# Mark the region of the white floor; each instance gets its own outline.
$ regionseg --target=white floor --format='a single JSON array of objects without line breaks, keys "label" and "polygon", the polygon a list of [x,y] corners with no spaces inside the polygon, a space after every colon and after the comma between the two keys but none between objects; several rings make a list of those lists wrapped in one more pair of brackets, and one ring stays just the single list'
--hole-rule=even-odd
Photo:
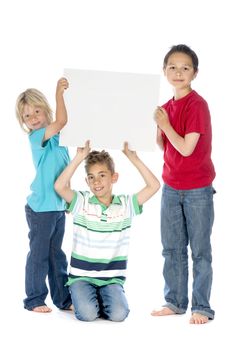
[{"label": "white floor", "polygon": [[[5,345],[1,349],[12,349],[16,348],[28,350],[31,349],[61,349],[68,348],[105,350],[126,349],[133,348],[149,350],[160,348],[165,349],[207,349],[215,348],[232,349],[232,324],[230,316],[226,311],[227,307],[227,303],[222,302],[222,308],[218,307],[217,315],[215,320],[205,325],[188,325],[189,315],[165,317],[161,318],[150,317],[150,312],[153,301],[142,301],[138,300],[131,300],[131,313],[127,320],[122,323],[114,323],[102,320],[98,320],[91,323],[80,322],[76,320],[71,312],[62,312],[55,309],[51,314],[38,314],[24,310],[21,305],[20,301],[5,305],[1,314],[1,343]],[[143,297],[146,298],[146,292]]]}]

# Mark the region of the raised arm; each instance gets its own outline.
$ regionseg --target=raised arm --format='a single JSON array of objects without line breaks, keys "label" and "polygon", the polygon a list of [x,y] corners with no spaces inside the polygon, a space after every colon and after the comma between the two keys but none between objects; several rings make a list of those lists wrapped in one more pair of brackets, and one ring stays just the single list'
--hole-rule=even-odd
[{"label": "raised arm", "polygon": [[44,137],[44,141],[48,140],[50,138],[59,132],[66,125],[67,121],[67,112],[64,100],[64,92],[68,87],[69,85],[67,79],[63,77],[63,78],[59,79],[57,83],[56,94],[56,109],[55,120],[50,124],[46,127],[45,135]]},{"label": "raised arm", "polygon": [[139,205],[141,205],[147,201],[150,198],[159,190],[160,186],[160,182],[147,166],[144,164],[138,156],[136,152],[134,151],[129,150],[127,141],[126,143],[125,141],[123,152],[131,162],[137,169],[143,178],[145,182],[146,186],[140,191],[137,193],[137,197]]},{"label": "raised arm", "polygon": [[70,181],[77,168],[82,162],[86,157],[90,151],[90,142],[86,140],[85,147],[77,149],[77,153],[73,159],[60,175],[57,179],[54,185],[54,187],[56,191],[67,203],[71,203],[72,200],[74,195],[74,191],[70,188]]},{"label": "raised arm", "polygon": [[158,127],[163,131],[170,142],[173,146],[181,155],[185,157],[190,156],[193,152],[196,146],[200,136],[200,134],[194,132],[186,134],[184,137],[180,136],[173,128],[170,123],[167,113],[165,109],[159,106],[155,112],[155,120],[157,124]]}]

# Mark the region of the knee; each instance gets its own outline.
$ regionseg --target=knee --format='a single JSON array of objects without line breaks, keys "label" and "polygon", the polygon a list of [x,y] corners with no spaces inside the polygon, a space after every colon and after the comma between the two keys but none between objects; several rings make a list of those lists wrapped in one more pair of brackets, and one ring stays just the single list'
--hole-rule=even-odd
[{"label": "knee", "polygon": [[206,249],[206,251],[202,250],[197,251],[193,250],[192,253],[192,258],[194,263],[208,264],[212,262],[212,257],[211,250]]},{"label": "knee", "polygon": [[126,319],[128,315],[130,310],[127,308],[122,306],[122,307],[117,306],[119,307],[112,309],[111,313],[108,315],[108,319],[111,321],[116,322],[121,322],[125,320]]},{"label": "knee", "polygon": [[90,305],[86,305],[83,307],[79,307],[75,309],[75,316],[78,320],[83,321],[90,322],[95,320],[99,317],[97,308],[94,306]]}]

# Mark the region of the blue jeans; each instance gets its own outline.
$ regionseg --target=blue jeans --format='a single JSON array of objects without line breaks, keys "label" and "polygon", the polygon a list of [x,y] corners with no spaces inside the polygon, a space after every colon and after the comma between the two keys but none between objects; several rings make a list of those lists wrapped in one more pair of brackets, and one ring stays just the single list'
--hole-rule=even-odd
[{"label": "blue jeans", "polygon": [[212,283],[212,252],[210,239],[214,218],[213,195],[215,191],[212,186],[190,190],[176,190],[164,184],[163,188],[161,206],[161,234],[163,249],[164,264],[163,273],[165,281],[164,295],[166,302],[164,306],[168,307],[176,313],[181,314],[186,312],[188,305],[188,244],[190,244],[193,267],[192,302],[191,309],[192,313],[197,312],[206,316],[210,319],[214,319],[214,312],[210,307],[209,303]]},{"label": "blue jeans", "polygon": [[25,207],[26,217],[29,228],[29,242],[30,250],[27,256],[25,281],[26,297],[24,300],[24,307],[29,310],[31,310],[35,307],[45,305],[45,300],[48,294],[48,289],[46,283],[47,276],[50,290],[51,298],[54,304],[61,309],[67,309],[71,304],[71,299],[69,290],[65,285],[67,281],[67,262],[66,257],[61,248],[64,234],[65,222],[65,211],[41,212],[34,212],[27,204]]},{"label": "blue jeans", "polygon": [[93,321],[98,318],[102,317],[111,321],[119,322],[124,320],[128,315],[129,312],[128,305],[123,287],[119,284],[111,284],[104,286],[99,287],[88,282],[83,280],[79,280],[70,285],[71,297],[75,312],[75,315],[78,320],[85,321]]}]

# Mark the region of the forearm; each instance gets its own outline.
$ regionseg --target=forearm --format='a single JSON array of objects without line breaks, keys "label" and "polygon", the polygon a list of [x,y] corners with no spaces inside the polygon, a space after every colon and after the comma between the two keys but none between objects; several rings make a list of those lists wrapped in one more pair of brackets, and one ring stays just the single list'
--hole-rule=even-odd
[{"label": "forearm", "polygon": [[161,130],[157,125],[156,141],[157,145],[159,146],[161,150],[164,150],[164,144]]},{"label": "forearm", "polygon": [[166,137],[170,142],[173,146],[181,155],[186,156],[187,150],[187,146],[185,140],[185,138],[181,137],[174,129],[170,123],[168,114],[166,110],[162,107],[158,107],[155,112],[155,120],[157,124],[157,143],[160,147],[160,148],[164,149],[164,141],[162,137],[162,131],[166,136]]},{"label": "forearm", "polygon": [[80,164],[82,161],[82,160],[77,153],[76,155],[72,161],[69,164],[63,171],[59,176],[56,181],[54,187],[57,193],[59,193],[63,198],[64,191],[68,188],[70,188],[70,183],[71,179],[77,168]]},{"label": "forearm", "polygon": [[170,124],[169,125],[168,124],[164,130],[163,130],[166,136],[170,142],[177,151],[183,155],[184,152],[185,154],[185,142],[184,138],[179,135],[172,127]]},{"label": "forearm", "polygon": [[163,130],[166,136],[175,149],[183,156],[185,157],[190,156],[193,152],[199,139],[200,135],[200,134],[194,132],[187,134],[183,137],[178,134],[172,127],[169,123]]},{"label": "forearm", "polygon": [[62,126],[66,125],[67,121],[67,112],[64,100],[63,93],[60,93],[60,94],[56,96],[56,122]]},{"label": "forearm", "polygon": [[158,179],[157,178],[147,166],[137,157],[131,160],[131,161],[138,171],[142,177],[146,185],[141,191],[137,193],[138,202],[140,205],[147,201],[151,196],[157,192],[160,187],[160,183]]}]

